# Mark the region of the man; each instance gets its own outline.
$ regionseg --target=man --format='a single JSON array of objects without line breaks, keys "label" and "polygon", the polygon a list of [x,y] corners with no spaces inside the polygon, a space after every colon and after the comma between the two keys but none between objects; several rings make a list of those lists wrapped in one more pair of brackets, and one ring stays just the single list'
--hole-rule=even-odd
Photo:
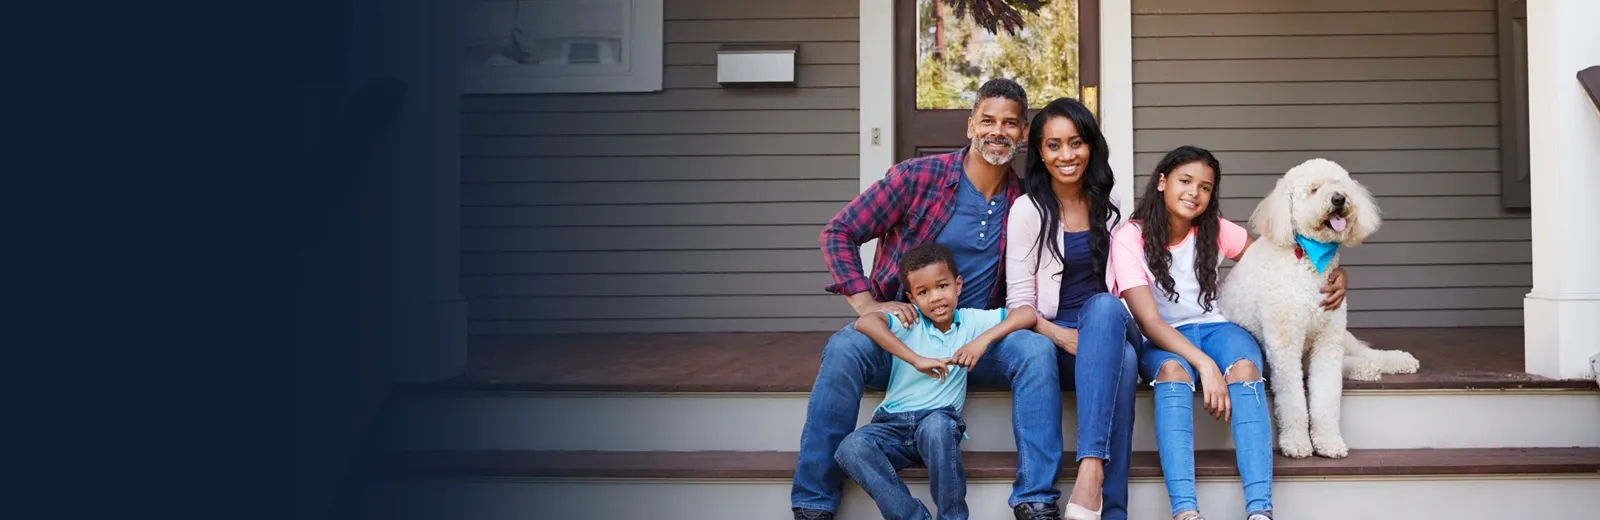
[{"label": "man", "polygon": [[[911,159],[893,166],[884,178],[854,199],[829,222],[819,238],[834,280],[825,290],[844,296],[858,315],[883,311],[908,326],[921,319],[915,308],[905,302],[896,263],[904,252],[924,242],[936,241],[953,251],[964,284],[957,302],[960,308],[990,309],[1003,307],[1005,223],[1010,204],[1022,193],[1021,183],[1009,166],[1026,134],[1026,93],[1012,80],[996,79],[981,85],[967,127],[971,144],[955,152]],[[1057,519],[1059,491],[1053,486],[1062,453],[1061,396],[1054,343],[1040,334],[1027,330],[1013,332],[990,348],[968,375],[972,382],[1011,389],[1013,396],[1013,424],[1019,451],[1020,467],[1008,503],[1019,520]],[[851,325],[834,334],[827,343],[810,397],[790,502],[796,520],[831,520],[838,507],[845,475],[833,458],[841,440],[855,428],[864,387],[885,388],[890,374],[891,356]],[[860,270],[859,245],[878,238],[878,252],[870,280]]]}]

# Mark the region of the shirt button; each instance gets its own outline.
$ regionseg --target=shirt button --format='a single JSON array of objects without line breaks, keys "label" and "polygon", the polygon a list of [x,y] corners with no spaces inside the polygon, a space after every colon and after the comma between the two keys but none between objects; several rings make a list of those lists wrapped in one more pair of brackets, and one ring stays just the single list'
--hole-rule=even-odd
[{"label": "shirt button", "polygon": [[981,239],[982,238],[984,237],[984,233],[980,233],[979,235]]},{"label": "shirt button", "polygon": [[980,225],[986,225],[986,221],[980,221]]},{"label": "shirt button", "polygon": [[993,212],[993,210],[989,210],[988,213],[988,214],[992,214]]}]

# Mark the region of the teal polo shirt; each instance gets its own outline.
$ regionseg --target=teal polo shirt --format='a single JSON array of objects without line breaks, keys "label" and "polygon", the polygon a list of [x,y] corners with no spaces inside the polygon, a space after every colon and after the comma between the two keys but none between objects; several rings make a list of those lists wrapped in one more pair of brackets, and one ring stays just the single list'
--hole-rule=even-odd
[{"label": "teal polo shirt", "polygon": [[[894,413],[935,409],[953,405],[958,412],[962,409],[967,385],[967,369],[951,365],[944,381],[920,372],[900,358],[892,356],[890,379],[884,400],[877,410],[883,412]],[[986,331],[1002,322],[1005,317],[1005,308],[985,310],[964,308],[956,310],[949,333],[941,332],[919,313],[919,321],[909,328],[889,314],[890,331],[913,352],[925,357],[934,358],[948,357]]]}]

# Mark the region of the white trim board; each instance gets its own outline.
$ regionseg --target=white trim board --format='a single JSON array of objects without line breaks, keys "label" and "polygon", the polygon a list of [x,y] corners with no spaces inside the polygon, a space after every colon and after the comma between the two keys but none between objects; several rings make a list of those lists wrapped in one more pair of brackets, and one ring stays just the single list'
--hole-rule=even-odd
[{"label": "white trim board", "polygon": [[[859,83],[860,109],[860,189],[864,190],[879,180],[894,163],[894,3],[890,0],[860,0],[860,79]],[[1131,0],[1101,0],[1101,77],[1099,105],[1103,129],[1111,151],[1110,164],[1117,177],[1113,195],[1123,209],[1125,218],[1132,209],[1134,180],[1138,173],[1133,171],[1133,104]],[[863,262],[870,270],[873,244],[863,246]]]},{"label": "white trim board", "polygon": [[1140,173],[1134,171],[1134,116],[1133,112],[1132,21],[1131,0],[1100,0],[1101,82],[1099,92],[1099,109],[1101,113],[1101,126],[1111,152],[1109,160],[1115,179],[1113,198],[1121,209],[1124,222],[1132,214],[1134,200],[1133,181]]},{"label": "white trim board", "polygon": [[[859,128],[860,152],[859,193],[880,180],[894,163],[895,122],[894,75],[894,2],[890,0],[860,0],[859,69]],[[870,277],[875,251],[876,239],[861,247],[861,256],[865,271]]]}]

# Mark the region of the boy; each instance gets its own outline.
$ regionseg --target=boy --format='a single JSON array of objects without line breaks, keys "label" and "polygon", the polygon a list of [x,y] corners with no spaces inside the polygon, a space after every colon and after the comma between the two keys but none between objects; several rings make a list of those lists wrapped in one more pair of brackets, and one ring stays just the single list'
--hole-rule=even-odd
[{"label": "boy", "polygon": [[1014,331],[1033,327],[1037,315],[1030,309],[1008,314],[1005,309],[981,310],[956,308],[962,284],[952,252],[933,242],[922,244],[904,254],[898,264],[901,280],[920,317],[910,328],[884,311],[865,314],[858,320],[856,328],[893,356],[886,396],[869,423],[844,438],[834,456],[840,467],[874,499],[886,520],[920,520],[932,517],[926,507],[910,493],[896,471],[921,461],[929,470],[931,491],[941,519],[967,519],[966,486],[959,445],[966,426],[960,415],[964,401],[968,372],[991,345]]}]

